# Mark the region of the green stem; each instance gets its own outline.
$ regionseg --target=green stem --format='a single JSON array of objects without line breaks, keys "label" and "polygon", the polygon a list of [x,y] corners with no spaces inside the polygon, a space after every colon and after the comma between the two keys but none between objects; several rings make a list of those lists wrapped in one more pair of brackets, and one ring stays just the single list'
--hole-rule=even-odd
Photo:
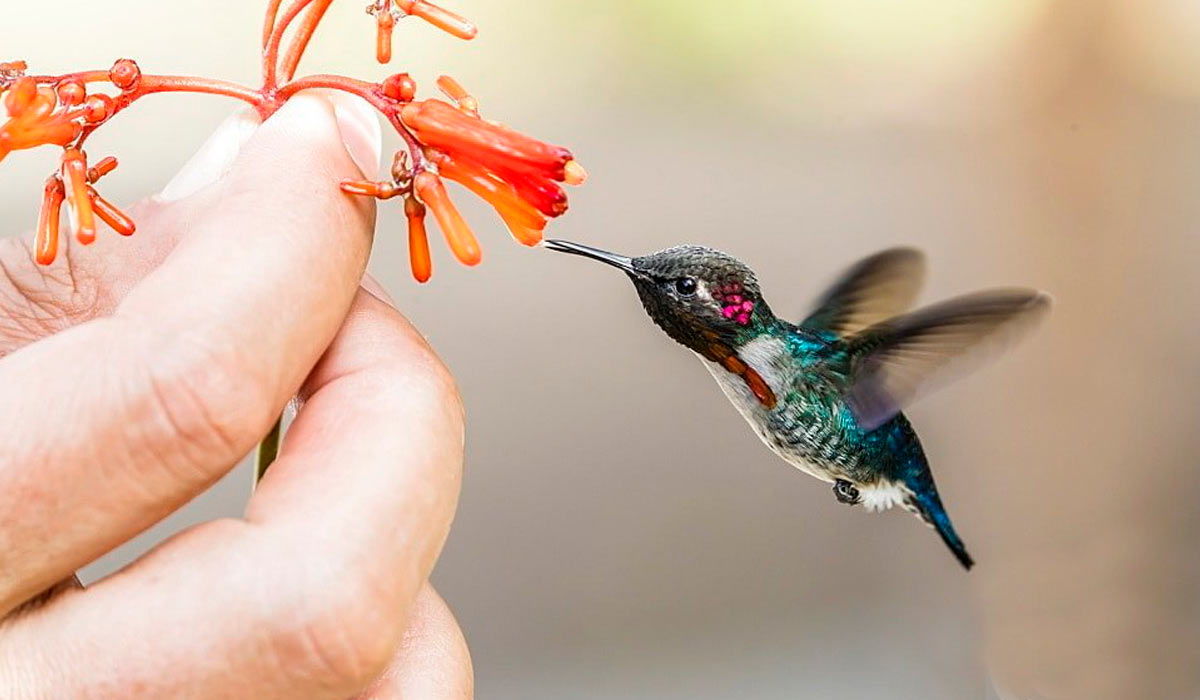
[{"label": "green stem", "polygon": [[254,487],[259,483],[270,466],[278,456],[282,425],[282,414],[274,423],[271,429],[258,446],[255,465]]}]

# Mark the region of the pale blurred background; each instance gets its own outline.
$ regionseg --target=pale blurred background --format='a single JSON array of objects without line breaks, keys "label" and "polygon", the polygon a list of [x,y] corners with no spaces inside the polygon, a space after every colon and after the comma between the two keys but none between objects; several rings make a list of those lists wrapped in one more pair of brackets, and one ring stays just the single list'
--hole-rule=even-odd
[{"label": "pale blurred background", "polygon": [[[513,244],[483,206],[459,196],[486,247],[478,270],[463,270],[438,246],[434,282],[423,288],[408,280],[401,207],[383,206],[372,268],[455,370],[469,411],[469,454],[462,508],[434,581],[459,616],[473,651],[480,699],[947,698],[1200,698],[1200,362],[1200,234],[1200,5],[1194,0],[643,0],[446,0],[482,26],[478,41],[464,45],[413,21],[399,25],[396,61],[427,89],[441,71],[456,75],[478,96],[487,115],[571,147],[594,176],[552,233],[631,254],[689,241],[723,248],[756,266],[775,310],[799,316],[827,279],[856,258],[894,244],[918,245],[930,258],[929,300],[994,284],[1045,288],[1058,302],[1048,325],[1004,360],[912,409],[949,509],[980,565],[965,575],[932,533],[904,513],[875,516],[837,504],[827,487],[783,465],[759,444],[696,361],[648,324],[627,281],[609,269]],[[2,53],[46,72],[105,67],[127,54],[151,72],[200,72],[250,83],[257,79],[261,2],[199,0],[29,3],[5,0]],[[124,202],[159,188],[232,106],[218,98],[149,98],[92,142],[124,163],[105,191]],[[372,27],[359,2],[337,4],[308,57],[307,68],[383,77],[371,59]],[[165,523],[84,572],[95,580],[187,523],[240,512],[250,476],[243,468]],[[12,231],[31,228],[52,152],[14,154],[0,170],[0,211]]]}]

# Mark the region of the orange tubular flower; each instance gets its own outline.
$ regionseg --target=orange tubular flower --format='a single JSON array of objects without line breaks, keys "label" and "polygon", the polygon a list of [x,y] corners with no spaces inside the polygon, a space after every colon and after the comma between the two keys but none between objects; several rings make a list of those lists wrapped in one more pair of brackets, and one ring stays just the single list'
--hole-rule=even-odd
[{"label": "orange tubular flower", "polygon": [[[377,83],[323,72],[297,77],[297,70],[316,29],[335,0],[268,0],[261,34],[262,82],[254,86],[198,76],[144,74],[136,62],[122,57],[105,69],[82,70],[58,75],[28,74],[24,61],[0,62],[0,97],[7,115],[0,119],[0,161],[11,151],[52,144],[63,148],[60,166],[45,184],[35,246],[38,263],[50,264],[55,258],[59,244],[62,205],[67,205],[70,230],[84,246],[95,241],[99,220],[125,237],[135,233],[136,223],[99,193],[94,185],[118,165],[112,157],[89,165],[84,143],[115,116],[148,95],[180,92],[223,96],[246,102],[264,121],[300,92],[319,88],[340,91],[366,100],[395,130],[405,146],[395,154],[388,178],[345,180],[339,185],[346,194],[384,199],[404,198],[413,276],[424,283],[433,272],[425,217],[431,209],[455,258],[467,265],[479,264],[482,256],[475,236],[447,194],[443,178],[454,181],[490,204],[518,242],[531,246],[540,242],[548,220],[567,211],[568,197],[559,183],[580,185],[587,176],[569,150],[535,139],[480,116],[478,99],[453,77],[441,75],[435,83],[448,99],[416,100],[417,84],[408,73],[396,73]],[[384,64],[392,59],[396,21],[413,15],[456,37],[469,40],[478,34],[474,23],[428,0],[368,0],[367,13],[373,17],[376,58]]]},{"label": "orange tubular flower", "polygon": [[94,188],[88,186],[87,191],[89,200],[97,217],[98,217],[118,233],[124,236],[130,236],[135,232],[136,226],[133,220],[96,192]]},{"label": "orange tubular flower", "polygon": [[56,258],[58,244],[60,213],[65,194],[65,190],[61,179],[56,175],[52,175],[47,180],[45,186],[43,200],[36,232],[35,247],[36,260],[39,264],[48,265]]},{"label": "orange tubular flower", "polygon": [[404,14],[417,16],[445,32],[464,40],[472,40],[477,34],[477,28],[473,23],[460,16],[433,4],[419,0],[397,0],[398,9]]},{"label": "orange tubular flower", "polygon": [[64,151],[62,159],[61,176],[65,186],[69,217],[77,239],[82,244],[87,245],[94,242],[96,233],[95,218],[91,200],[88,193],[86,157],[77,149],[69,148]]},{"label": "orange tubular flower", "polygon": [[390,9],[377,13],[377,44],[376,51],[377,61],[381,64],[386,64],[390,62],[392,57],[392,40],[395,23],[395,18]]},{"label": "orange tubular flower", "polygon": [[541,232],[546,224],[546,219],[532,206],[521,198],[512,186],[480,167],[469,162],[457,162],[449,156],[445,156],[438,162],[440,174],[461,184],[486,201],[497,211],[517,240],[526,245],[536,245],[542,238]]},{"label": "orange tubular flower", "polygon": [[441,91],[456,102],[461,110],[473,115],[478,116],[478,101],[471,95],[453,78],[449,76],[443,75],[437,79],[436,84]]},{"label": "orange tubular flower", "polygon": [[430,172],[424,171],[415,176],[413,183],[413,189],[422,202],[432,210],[447,241],[456,258],[465,265],[477,265],[481,260],[481,252],[476,238],[450,199],[439,177]]},{"label": "orange tubular flower", "polygon": [[10,116],[9,120],[0,126],[0,161],[10,152],[48,144],[64,146],[78,137],[83,127],[75,120],[82,116],[81,112],[67,108],[58,109],[58,96],[52,87],[38,87],[32,77],[19,77],[9,86],[4,95],[4,104]]},{"label": "orange tubular flower", "polygon": [[432,272],[432,264],[427,232],[425,225],[426,207],[414,198],[410,196],[405,199],[405,211],[408,222],[408,236],[411,268],[414,278],[421,283],[425,283],[430,279]]}]

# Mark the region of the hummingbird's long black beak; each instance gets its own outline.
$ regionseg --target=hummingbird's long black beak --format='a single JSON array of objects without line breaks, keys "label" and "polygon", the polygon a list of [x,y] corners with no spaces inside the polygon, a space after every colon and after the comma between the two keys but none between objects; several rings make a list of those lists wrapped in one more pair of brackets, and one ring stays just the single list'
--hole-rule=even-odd
[{"label": "hummingbird's long black beak", "polygon": [[630,274],[636,274],[630,257],[619,255],[588,246],[568,241],[552,239],[545,239],[544,246],[555,251],[578,255],[596,260],[618,268]]}]

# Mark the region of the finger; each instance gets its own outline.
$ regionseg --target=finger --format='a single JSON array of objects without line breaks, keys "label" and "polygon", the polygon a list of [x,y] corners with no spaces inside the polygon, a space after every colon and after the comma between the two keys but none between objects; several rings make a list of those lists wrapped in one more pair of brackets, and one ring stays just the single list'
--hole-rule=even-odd
[{"label": "finger", "polygon": [[112,316],[94,320],[17,351],[0,362],[0,415],[7,417],[0,439],[0,607],[1,614],[172,511],[209,485],[252,448],[325,348],[344,318],[365,266],[373,224],[374,207],[338,193],[337,180],[359,172],[343,144],[329,101],[313,97],[292,100],[248,140],[228,177],[174,205],[176,220],[189,229],[165,262],[131,291]]},{"label": "finger", "polygon": [[360,691],[381,674],[396,653],[414,601],[444,541],[456,502],[461,474],[463,435],[461,408],[449,375],[417,332],[389,306],[365,292],[360,293],[340,332],[305,385],[306,400],[285,440],[279,457],[248,505],[246,519],[211,522],[183,532],[121,572],[78,593],[61,596],[33,614],[11,621],[0,639],[0,689],[13,678],[23,678],[34,697],[144,698],[179,697],[327,698],[342,700]]},{"label": "finger", "polygon": [[58,257],[49,265],[37,264],[33,250],[33,233],[0,240],[0,347],[0,357],[45,336],[99,316],[111,314],[126,292],[164,259],[175,246],[185,227],[172,225],[170,208],[161,206],[214,183],[229,172],[242,146],[260,125],[256,112],[244,109],[227,118],[174,177],[161,195],[123,207],[127,214],[137,222],[138,233],[130,237],[119,236],[102,222],[96,222],[101,230],[94,243],[84,247],[64,232]]},{"label": "finger", "polygon": [[474,683],[473,671],[468,647],[462,632],[450,608],[428,582],[421,590],[413,606],[400,648],[384,674],[354,700],[468,700],[473,697]]}]

